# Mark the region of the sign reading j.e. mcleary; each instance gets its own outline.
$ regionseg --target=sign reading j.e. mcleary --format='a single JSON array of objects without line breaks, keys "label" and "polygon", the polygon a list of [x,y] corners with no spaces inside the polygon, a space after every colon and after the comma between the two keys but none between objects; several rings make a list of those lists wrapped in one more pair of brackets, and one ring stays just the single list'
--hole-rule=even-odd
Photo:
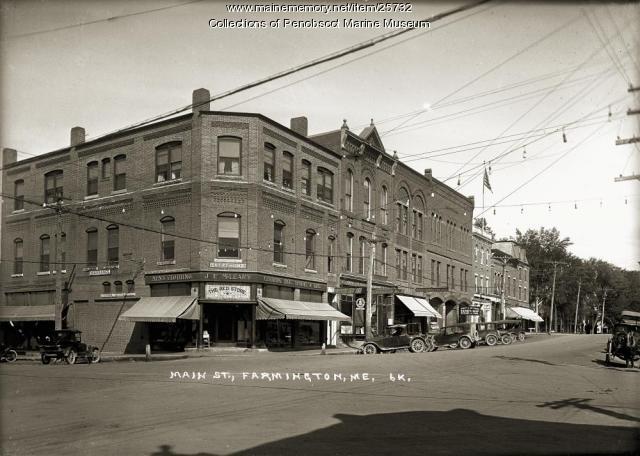
[{"label": "sign reading j.e. mcleary", "polygon": [[206,299],[231,300],[236,300],[240,301],[249,300],[251,288],[249,285],[221,284],[207,284],[205,288],[205,293]]}]

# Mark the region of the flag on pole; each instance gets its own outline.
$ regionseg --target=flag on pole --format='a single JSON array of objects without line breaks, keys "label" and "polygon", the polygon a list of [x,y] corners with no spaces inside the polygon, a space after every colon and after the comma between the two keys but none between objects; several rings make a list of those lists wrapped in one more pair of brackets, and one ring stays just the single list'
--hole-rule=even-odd
[{"label": "flag on pole", "polygon": [[489,180],[489,176],[488,176],[486,168],[485,168],[484,172],[484,176],[483,183],[484,187],[487,187],[492,193],[492,189]]}]

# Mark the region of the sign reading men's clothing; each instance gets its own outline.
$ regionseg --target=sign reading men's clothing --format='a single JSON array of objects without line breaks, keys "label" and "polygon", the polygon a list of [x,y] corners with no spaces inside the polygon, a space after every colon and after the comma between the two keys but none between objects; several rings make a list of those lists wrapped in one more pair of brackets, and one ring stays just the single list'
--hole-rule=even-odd
[{"label": "sign reading men's clothing", "polygon": [[205,287],[205,298],[215,300],[238,301],[246,301],[251,299],[251,285],[221,284],[207,284]]}]

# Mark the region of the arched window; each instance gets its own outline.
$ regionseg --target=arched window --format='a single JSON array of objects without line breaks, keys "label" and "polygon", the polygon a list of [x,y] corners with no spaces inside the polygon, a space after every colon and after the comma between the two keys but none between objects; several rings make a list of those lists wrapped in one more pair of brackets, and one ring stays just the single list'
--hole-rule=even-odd
[{"label": "arched window", "polygon": [[40,272],[50,271],[50,236],[46,234],[40,235]]},{"label": "arched window", "polygon": [[126,293],[129,294],[135,294],[135,283],[132,279],[126,281]]},{"label": "arched window", "polygon": [[423,216],[425,209],[424,202],[420,196],[416,196],[414,199],[414,204],[412,226],[412,237],[419,240],[423,240],[423,227],[424,223]]},{"label": "arched window", "polygon": [[45,203],[49,204],[56,203],[63,198],[63,170],[55,170],[49,172],[45,174]]},{"label": "arched window", "polygon": [[114,157],[114,185],[113,187],[114,191],[126,189],[126,155],[122,154]]},{"label": "arched window", "polygon": [[328,203],[333,204],[333,174],[328,170],[324,168],[319,167],[317,170],[316,180],[317,186],[317,196],[318,200]]},{"label": "arched window", "polygon": [[102,283],[103,289],[103,294],[111,294],[111,286],[110,282],[106,281]]},{"label": "arched window", "polygon": [[13,274],[23,274],[23,257],[24,253],[23,248],[23,241],[20,237],[14,240],[14,261]]},{"label": "arched window", "polygon": [[380,219],[379,223],[386,225],[388,224],[388,192],[387,187],[383,185],[381,188],[380,197]]},{"label": "arched window", "polygon": [[116,294],[120,294],[123,293],[123,283],[120,281],[115,281],[114,284],[114,291]]},{"label": "arched window", "polygon": [[218,251],[217,256],[220,258],[240,258],[240,217],[237,213],[225,212],[217,215],[218,229],[217,233]]},{"label": "arched window", "polygon": [[404,187],[401,187],[398,193],[398,197],[396,201],[396,231],[404,235],[408,235],[408,221],[409,195],[407,191]]},{"label": "arched window", "polygon": [[366,238],[364,237],[360,237],[359,240],[359,250],[358,267],[358,271],[361,275],[365,273],[365,269],[366,247]]},{"label": "arched window", "polygon": [[275,167],[275,146],[269,143],[264,143],[264,149],[263,156],[264,154],[263,180],[270,182],[274,182],[275,176],[274,177]]},{"label": "arched window", "polygon": [[276,220],[274,223],[274,245],[273,250],[274,254],[273,261],[276,263],[284,264],[284,238],[283,234],[285,226],[284,222],[280,220]]},{"label": "arched window", "polygon": [[387,272],[388,252],[388,246],[385,242],[381,246],[381,257],[379,273],[380,274],[384,276],[387,276]]},{"label": "arched window", "polygon": [[98,258],[98,232],[96,228],[92,227],[86,230],[87,236],[87,267],[96,267]]},{"label": "arched window", "polygon": [[301,190],[304,195],[311,196],[311,163],[307,160],[302,160],[301,179]]},{"label": "arched window", "polygon": [[371,183],[369,179],[365,177],[364,181],[363,196],[363,217],[370,221],[371,218],[371,207],[370,203],[371,199]]},{"label": "arched window", "polygon": [[241,175],[241,165],[242,139],[235,137],[218,137],[218,175]]},{"label": "arched window", "polygon": [[179,179],[181,176],[182,162],[182,144],[179,140],[161,145],[156,148],[156,182],[162,182],[170,180]]},{"label": "arched window", "polygon": [[175,232],[175,220],[172,216],[167,216],[160,219],[161,227],[161,261],[171,261],[175,260],[175,239],[173,235]]},{"label": "arched window", "polygon": [[294,169],[294,156],[288,151],[283,152],[282,171],[282,187],[289,189],[293,189]]},{"label": "arched window", "polygon": [[315,270],[315,244],[316,232],[312,229],[307,229],[305,233],[305,269]]},{"label": "arched window", "polygon": [[335,237],[333,236],[329,236],[328,241],[327,264],[327,272],[331,273],[335,272],[334,269],[335,241]]},{"label": "arched window", "polygon": [[353,261],[352,263],[353,255],[353,241],[354,235],[351,233],[347,233],[347,238],[346,261],[346,271],[348,272],[352,272],[353,270]]},{"label": "arched window", "polygon": [[107,228],[107,260],[110,265],[117,265],[119,261],[119,229],[118,225],[111,224]]},{"label": "arched window", "polygon": [[87,196],[96,195],[98,194],[99,165],[98,161],[93,161],[87,164],[87,187],[86,192]]},{"label": "arched window", "polygon": [[345,209],[351,212],[353,211],[353,185],[354,179],[352,170],[348,170],[347,175],[345,179]]},{"label": "arched window", "polygon": [[111,175],[111,162],[110,158],[104,158],[103,160],[102,158],[102,163],[101,178],[104,179],[108,179]]},{"label": "arched window", "polygon": [[24,209],[24,180],[20,179],[14,182],[14,210],[16,211]]}]

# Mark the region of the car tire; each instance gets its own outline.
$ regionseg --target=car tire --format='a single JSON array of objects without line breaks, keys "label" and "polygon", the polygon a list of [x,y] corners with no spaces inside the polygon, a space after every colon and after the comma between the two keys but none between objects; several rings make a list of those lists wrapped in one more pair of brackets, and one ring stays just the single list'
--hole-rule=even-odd
[{"label": "car tire", "polygon": [[411,341],[411,342],[409,350],[413,353],[420,353],[426,351],[426,345],[424,340],[420,338],[416,338]]},{"label": "car tire", "polygon": [[473,343],[470,338],[469,338],[465,336],[460,338],[458,344],[461,349],[468,349],[472,347],[473,345]]},{"label": "car tire", "polygon": [[51,360],[47,355],[43,354],[41,356],[41,360],[42,364],[46,365],[50,363],[51,361]]},{"label": "car tire", "polygon": [[374,354],[378,353],[378,351],[377,347],[373,344],[368,343],[370,344],[365,344],[362,348],[362,353],[366,355]]},{"label": "car tire", "polygon": [[99,363],[100,361],[100,352],[98,348],[94,348],[90,359],[90,363],[92,364]]},{"label": "car tire", "polygon": [[14,350],[10,349],[6,351],[5,356],[6,361],[10,363],[16,361],[17,359],[17,352]]},{"label": "car tire", "polygon": [[511,334],[505,334],[501,336],[501,340],[504,345],[510,345],[513,341],[510,335]]},{"label": "car tire", "polygon": [[605,365],[610,365],[611,363],[611,358],[609,353],[608,352],[605,356]]},{"label": "car tire", "polygon": [[518,339],[520,342],[524,342],[526,338],[526,336],[524,332],[520,332],[518,335]]},{"label": "car tire", "polygon": [[495,334],[489,334],[485,337],[485,341],[486,345],[491,346],[497,345],[498,339]]},{"label": "car tire", "polygon": [[67,364],[71,365],[75,364],[75,363],[77,359],[77,352],[73,349],[69,349],[65,356],[65,360]]}]

